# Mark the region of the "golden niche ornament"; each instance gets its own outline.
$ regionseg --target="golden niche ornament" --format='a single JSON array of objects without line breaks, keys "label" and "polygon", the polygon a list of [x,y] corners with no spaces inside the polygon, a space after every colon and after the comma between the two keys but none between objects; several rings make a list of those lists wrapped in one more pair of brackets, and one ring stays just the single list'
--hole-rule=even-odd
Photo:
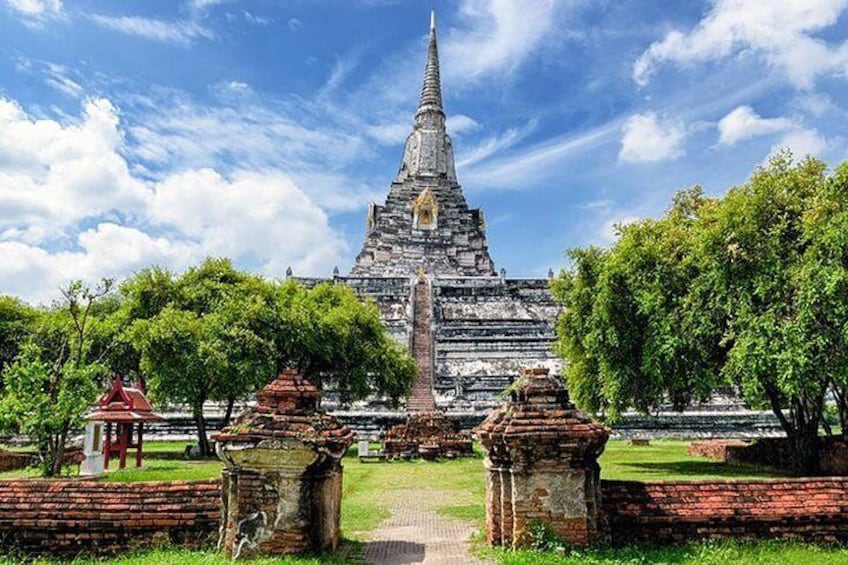
[{"label": "golden niche ornament", "polygon": [[438,216],[438,203],[432,190],[428,187],[423,190],[413,203],[413,226],[415,229],[432,230],[437,228]]}]

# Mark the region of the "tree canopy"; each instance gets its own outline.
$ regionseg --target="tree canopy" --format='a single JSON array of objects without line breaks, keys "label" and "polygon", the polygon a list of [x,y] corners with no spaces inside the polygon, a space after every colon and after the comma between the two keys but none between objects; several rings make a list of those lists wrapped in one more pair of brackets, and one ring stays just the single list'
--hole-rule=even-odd
[{"label": "tree canopy", "polygon": [[680,409],[724,386],[735,386],[753,406],[772,408],[792,443],[798,472],[816,473],[819,467],[818,436],[827,398],[834,398],[844,434],[848,371],[848,162],[829,174],[824,163],[812,158],[796,163],[784,152],[756,171],[747,184],[729,189],[724,196],[709,198],[698,188],[680,191],[663,217],[620,225],[617,241],[608,249],[592,248],[570,251],[573,265],[554,282],[554,292],[566,307],[558,323],[558,349],[568,362],[565,374],[574,399],[581,407],[615,418],[626,407],[649,411],[668,401]]},{"label": "tree canopy", "polygon": [[293,281],[279,283],[235,269],[229,260],[210,258],[178,275],[157,267],[145,268],[123,282],[117,292],[110,292],[111,282],[94,291],[75,281],[63,293],[63,300],[48,308],[32,308],[10,297],[0,297],[0,369],[6,384],[0,391],[0,426],[31,435],[50,453],[50,472],[57,472],[67,434],[80,425],[83,414],[114,373],[143,380],[155,401],[190,406],[197,428],[200,451],[209,453],[203,406],[206,401],[227,402],[227,419],[236,401],[248,398],[283,368],[298,368],[323,388],[335,391],[343,402],[380,394],[395,402],[409,391],[417,369],[411,356],[386,335],[375,303],[360,301],[351,289],[327,282],[308,289]]},{"label": "tree canopy", "polygon": [[105,351],[93,347],[98,321],[92,314],[99,300],[110,291],[112,281],[105,281],[97,288],[90,288],[77,281],[72,283],[62,291],[63,300],[50,309],[40,311],[34,314],[14,360],[3,371],[5,388],[0,395],[0,428],[26,434],[36,442],[42,457],[44,475],[55,476],[61,472],[67,441],[82,423],[87,409],[96,400],[99,384],[108,378],[108,369],[102,361]]},{"label": "tree canopy", "polygon": [[[8,296],[0,296],[0,376],[5,366],[13,361],[17,356],[20,348],[30,332],[30,327],[36,316],[36,310],[16,298]],[[2,381],[0,381],[0,388],[2,388]]]},{"label": "tree canopy", "polygon": [[160,270],[144,270],[121,285],[122,307],[116,314],[126,325],[119,339],[133,346],[129,351],[118,348],[125,367],[137,362],[137,370],[147,381],[154,398],[190,405],[197,427],[201,453],[208,452],[203,404],[207,401],[228,402],[227,419],[235,401],[246,398],[284,367],[298,368],[324,388],[332,387],[345,400],[359,399],[371,394],[383,394],[395,401],[408,392],[415,374],[415,366],[410,356],[386,336],[375,304],[361,302],[349,288],[326,283],[309,290],[294,282],[276,283],[234,269],[227,259],[209,259],[178,277]]}]

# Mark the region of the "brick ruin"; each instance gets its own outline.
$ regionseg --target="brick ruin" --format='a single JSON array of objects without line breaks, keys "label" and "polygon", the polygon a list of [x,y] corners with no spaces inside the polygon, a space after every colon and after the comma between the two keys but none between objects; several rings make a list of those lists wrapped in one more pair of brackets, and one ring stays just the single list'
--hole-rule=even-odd
[{"label": "brick ruin", "polygon": [[349,428],[319,409],[320,393],[312,383],[293,370],[282,373],[259,393],[257,406],[243,414],[231,425],[214,436],[219,456],[226,464],[222,480],[222,502],[219,547],[228,557],[239,558],[266,555],[294,554],[336,549],[340,539],[340,513],[342,478],[341,459],[355,437]]},{"label": "brick ruin", "polygon": [[219,480],[124,483],[64,479],[60,480],[22,480],[0,481],[0,542],[4,552],[24,556],[44,555],[74,557],[80,554],[111,554],[120,551],[172,544],[188,547],[208,547],[217,538],[221,489]]},{"label": "brick ruin", "polygon": [[747,539],[785,538],[815,542],[848,542],[848,477],[818,477],[814,478],[720,481],[654,481],[650,482],[601,480],[603,510],[614,545],[624,545],[633,543],[670,544],[683,543],[698,539]]},{"label": "brick ruin", "polygon": [[[724,462],[750,464],[771,468],[791,474],[793,470],[793,453],[787,437],[761,438],[754,442],[736,439],[717,439],[694,442],[689,445],[688,451],[689,455],[702,456]],[[840,436],[819,438],[821,458],[821,471],[823,475],[839,476],[848,474],[848,441]]]},{"label": "brick ruin", "polygon": [[0,449],[0,472],[4,472],[22,469],[37,464],[38,458],[36,454],[30,453],[20,453],[7,451]]},{"label": "brick ruin", "polygon": [[[137,483],[107,483],[90,480],[66,480],[0,480],[0,538],[4,550],[25,556],[53,556],[100,555],[173,543],[185,547],[209,547],[219,533],[221,480]],[[821,542],[848,542],[848,477],[819,477],[815,478],[744,481],[601,481],[602,513],[612,544],[619,545],[641,542],[668,544],[706,538],[754,539],[781,538]]]},{"label": "brick ruin", "polygon": [[[555,338],[555,321],[560,309],[550,292],[548,279],[507,279],[504,271],[497,273],[488,249],[483,211],[469,208],[456,174],[452,142],[446,130],[442,99],[435,22],[431,27],[421,98],[397,173],[383,205],[369,205],[364,243],[349,276],[336,276],[329,281],[350,286],[358,295],[375,300],[390,335],[415,355],[420,375],[406,406],[409,412],[429,411],[436,407],[454,412],[484,414],[498,404],[497,396],[525,366],[543,366],[557,372],[562,364],[550,348]],[[325,279],[299,279],[309,287]]]},{"label": "brick ruin", "polygon": [[605,535],[601,523],[600,468],[597,461],[605,446],[609,433],[603,426],[595,423],[570,403],[567,392],[560,382],[546,370],[527,370],[511,391],[509,401],[489,416],[476,431],[486,452],[486,495],[487,539],[490,544],[518,548],[529,546],[529,531],[535,523],[548,527],[554,534],[567,543],[584,546],[599,540]]},{"label": "brick ruin", "polygon": [[406,422],[392,427],[388,430],[383,446],[383,452],[387,458],[399,458],[408,459],[420,457],[427,459],[444,458],[452,458],[473,455],[473,446],[471,434],[460,431],[456,422],[448,419],[442,411],[433,411],[414,414],[410,416]]}]

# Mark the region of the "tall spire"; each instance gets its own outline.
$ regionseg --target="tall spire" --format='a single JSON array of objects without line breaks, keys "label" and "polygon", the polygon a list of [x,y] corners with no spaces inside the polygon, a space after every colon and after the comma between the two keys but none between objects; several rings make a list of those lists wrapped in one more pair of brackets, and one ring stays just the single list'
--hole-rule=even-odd
[{"label": "tall spire", "polygon": [[414,118],[413,131],[407,139],[397,179],[398,182],[408,178],[442,176],[456,183],[456,176],[452,143],[446,131],[446,118],[442,103],[442,98],[434,11],[431,15],[429,43],[422,90],[419,105]]},{"label": "tall spire", "polygon": [[435,19],[435,11],[431,11],[430,33],[428,51],[424,80],[422,89],[418,111],[416,113],[416,119],[420,115],[427,112],[438,112],[444,115],[441,90]]}]

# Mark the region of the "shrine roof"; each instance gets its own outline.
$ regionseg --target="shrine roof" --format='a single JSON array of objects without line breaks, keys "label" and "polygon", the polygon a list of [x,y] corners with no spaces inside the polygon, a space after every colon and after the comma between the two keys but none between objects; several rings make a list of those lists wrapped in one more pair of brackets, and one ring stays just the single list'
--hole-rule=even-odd
[{"label": "shrine roof", "polygon": [[87,419],[91,421],[100,421],[112,423],[123,423],[146,422],[163,421],[162,417],[152,412],[121,411],[104,410],[100,409],[88,415]]},{"label": "shrine roof", "polygon": [[154,413],[152,405],[141,387],[134,387],[124,386],[120,376],[116,376],[111,389],[100,399],[98,409],[88,416],[89,420],[124,423],[130,422],[153,421],[162,421],[161,417]]}]

